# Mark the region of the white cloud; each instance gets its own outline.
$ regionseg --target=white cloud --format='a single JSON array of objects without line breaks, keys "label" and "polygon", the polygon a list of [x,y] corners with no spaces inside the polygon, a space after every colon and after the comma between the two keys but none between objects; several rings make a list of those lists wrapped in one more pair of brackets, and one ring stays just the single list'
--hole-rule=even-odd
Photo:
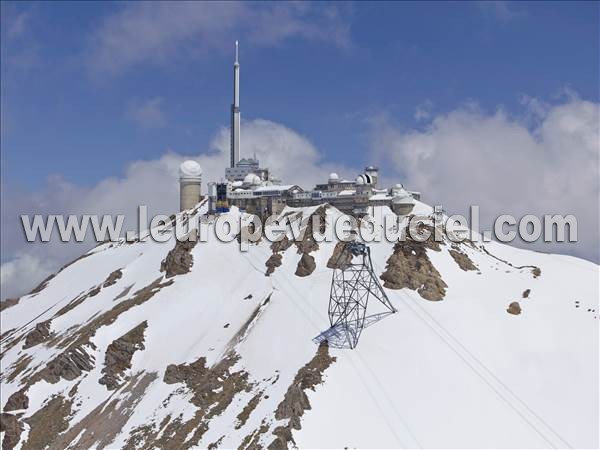
[{"label": "white cloud", "polygon": [[433,118],[421,129],[405,130],[392,124],[387,117],[374,118],[372,122],[373,151],[383,152],[398,173],[410,187],[422,191],[426,202],[433,204],[442,204],[450,213],[465,213],[469,205],[480,205],[483,225],[489,227],[492,220],[500,214],[511,214],[518,218],[526,214],[574,214],[578,220],[580,241],[576,244],[551,244],[537,243],[532,247],[539,250],[569,253],[597,261],[599,240],[598,229],[600,119],[599,104],[572,97],[562,103],[551,105],[529,99],[524,102],[528,109],[522,118],[512,117],[501,109],[488,115],[472,104]]},{"label": "white cloud", "polygon": [[[203,166],[204,192],[208,181],[221,179],[229,159],[229,129],[223,128],[218,131],[210,144],[211,153],[196,155],[183,155],[169,151],[159,159],[133,162],[127,168],[123,177],[110,177],[89,188],[74,185],[59,177],[50,178],[43,191],[33,193],[18,191],[15,186],[2,186],[2,211],[1,244],[5,261],[2,265],[2,297],[21,295],[50,273],[69,261],[75,258],[95,244],[89,240],[84,243],[61,243],[55,237],[48,243],[26,243],[20,220],[20,214],[72,214],[125,215],[124,230],[137,230],[137,205],[147,205],[150,216],[157,214],[171,214],[178,209],[178,165],[186,159],[194,158]],[[286,182],[299,183],[309,187],[319,180],[325,180],[333,167],[322,162],[322,155],[308,139],[283,125],[265,120],[255,120],[242,122],[242,156],[250,156],[255,152],[262,165],[269,167]],[[335,166],[338,173],[355,174],[355,169]]]},{"label": "white cloud", "polygon": [[431,113],[433,108],[433,102],[429,100],[425,100],[425,101],[421,103],[416,107],[414,115],[415,120],[419,121],[428,119],[431,117]]},{"label": "white cloud", "polygon": [[167,120],[162,108],[164,99],[159,97],[146,100],[142,102],[134,102],[129,108],[126,115],[139,126],[143,128],[162,128],[167,124]]},{"label": "white cloud", "polygon": [[135,2],[122,4],[117,12],[106,17],[92,35],[87,54],[87,62],[93,76],[115,75],[141,64],[150,63],[156,65],[171,63],[181,57],[190,58],[211,50],[230,51],[233,40],[247,38],[257,45],[275,45],[287,39],[296,37],[311,40],[329,42],[336,46],[345,47],[349,45],[349,27],[346,21],[346,7],[342,4],[327,5],[318,3],[270,2]]}]

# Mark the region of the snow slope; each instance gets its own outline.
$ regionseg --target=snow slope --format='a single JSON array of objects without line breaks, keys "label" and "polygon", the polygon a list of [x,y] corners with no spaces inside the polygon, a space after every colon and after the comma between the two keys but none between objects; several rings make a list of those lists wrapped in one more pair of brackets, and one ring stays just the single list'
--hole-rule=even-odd
[{"label": "snow slope", "polygon": [[[265,239],[240,253],[238,243],[200,242],[190,250],[194,262],[189,272],[167,277],[160,265],[175,244],[172,236],[163,244],[144,239],[134,243],[104,243],[58,273],[39,292],[21,298],[18,304],[2,311],[2,395],[4,448],[159,448],[204,447],[219,448],[302,447],[437,448],[441,447],[500,448],[598,447],[599,314],[598,265],[571,257],[531,252],[496,243],[457,246],[478,269],[463,271],[450,254],[450,241],[425,253],[448,286],[442,301],[426,301],[416,290],[384,288],[397,312],[365,327],[356,350],[318,347],[318,336],[330,327],[327,313],[332,270],[326,266],[336,244],[322,242],[311,253],[317,267],[306,277],[294,275],[302,256],[294,245],[281,252],[281,264],[267,277],[265,264],[274,253]],[[115,348],[126,348],[131,360],[118,373],[116,390],[100,383]],[[375,272],[382,275],[395,245],[384,241],[370,244]],[[60,355],[70,355],[69,349],[85,354],[75,373],[50,364]],[[145,322],[141,345],[115,344],[122,336]],[[37,325],[50,319],[48,333],[28,337]],[[523,313],[514,316],[505,310],[512,301],[519,301]],[[28,399],[16,408],[7,408],[8,399],[20,399],[18,392]],[[283,211],[308,218],[317,208]],[[206,206],[183,213],[196,221]],[[432,209],[419,202],[416,213],[430,214]],[[325,210],[330,220],[340,213],[330,206]],[[117,270],[122,275],[111,283],[108,276]]]}]

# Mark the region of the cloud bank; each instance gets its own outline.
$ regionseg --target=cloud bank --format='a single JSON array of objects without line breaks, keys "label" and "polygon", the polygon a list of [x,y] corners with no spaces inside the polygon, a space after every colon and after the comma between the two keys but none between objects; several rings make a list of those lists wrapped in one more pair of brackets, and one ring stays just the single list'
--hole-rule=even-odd
[{"label": "cloud bank", "polygon": [[247,39],[256,45],[273,46],[291,38],[296,38],[327,43],[339,47],[346,47],[350,45],[349,23],[347,19],[349,7],[342,3],[329,4],[319,3],[279,2],[134,2],[122,4],[119,10],[105,18],[91,36],[86,54],[87,65],[93,76],[116,75],[143,64],[164,65],[175,62],[179,58],[190,58],[212,51],[230,51],[232,41],[236,39]]},{"label": "cloud bank", "polygon": [[578,243],[553,244],[537,243],[526,246],[538,250],[573,254],[598,262],[599,237],[600,123],[600,104],[579,99],[571,93],[563,102],[551,105],[528,97],[523,98],[524,113],[515,117],[500,109],[489,115],[471,103],[447,113],[430,118],[422,128],[407,129],[394,124],[385,114],[371,119],[372,151],[391,164],[394,173],[400,177],[412,188],[422,191],[426,203],[441,204],[450,213],[467,214],[469,205],[480,205],[482,218],[482,229],[492,230],[491,223],[499,214],[510,214],[518,218],[526,214],[534,214],[540,217],[546,214],[574,214],[578,220]]}]

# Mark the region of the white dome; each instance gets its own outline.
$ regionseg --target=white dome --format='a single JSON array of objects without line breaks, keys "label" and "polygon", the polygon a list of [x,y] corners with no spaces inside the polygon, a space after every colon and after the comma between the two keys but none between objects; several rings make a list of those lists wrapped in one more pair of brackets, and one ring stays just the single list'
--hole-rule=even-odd
[{"label": "white dome", "polygon": [[335,182],[339,181],[339,177],[337,173],[333,172],[329,174],[329,178],[328,178],[330,182]]},{"label": "white dome", "polygon": [[363,176],[361,175],[359,175],[356,179],[356,183],[359,185],[363,185],[365,184],[365,180]]},{"label": "white dome", "polygon": [[402,189],[405,187],[401,184],[399,183],[395,185],[394,188],[397,189]]},{"label": "white dome", "polygon": [[202,169],[199,163],[193,160],[187,160],[182,163],[179,168],[179,175],[181,179],[201,179]]},{"label": "white dome", "polygon": [[244,179],[243,183],[246,185],[259,185],[261,181],[259,177],[256,174],[252,173],[248,173]]}]

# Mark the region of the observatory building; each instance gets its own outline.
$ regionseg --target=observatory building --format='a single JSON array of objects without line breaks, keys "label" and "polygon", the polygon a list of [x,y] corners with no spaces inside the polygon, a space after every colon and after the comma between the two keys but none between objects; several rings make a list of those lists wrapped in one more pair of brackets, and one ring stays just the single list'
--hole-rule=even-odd
[{"label": "observatory building", "polygon": [[198,162],[191,160],[187,160],[180,165],[179,170],[180,196],[180,211],[193,208],[201,199],[202,168]]},{"label": "observatory building", "polygon": [[[361,216],[367,214],[371,206],[387,206],[398,215],[410,214],[416,201],[420,199],[420,193],[406,190],[401,183],[388,188],[379,187],[379,169],[374,166],[368,166],[353,179],[347,180],[334,173],[330,173],[326,182],[316,185],[311,191],[294,184],[283,184],[266,168],[262,168],[256,156],[241,158],[241,129],[239,42],[235,42],[235,58],[233,68],[233,100],[231,108],[230,160],[221,182],[208,182],[208,198],[211,212],[223,213],[229,210],[229,206],[235,206],[249,213],[264,217],[281,212],[286,206],[299,207],[328,203],[346,213]],[[181,209],[191,208],[200,200],[202,171],[199,165],[193,161],[187,161],[180,167]]]}]

